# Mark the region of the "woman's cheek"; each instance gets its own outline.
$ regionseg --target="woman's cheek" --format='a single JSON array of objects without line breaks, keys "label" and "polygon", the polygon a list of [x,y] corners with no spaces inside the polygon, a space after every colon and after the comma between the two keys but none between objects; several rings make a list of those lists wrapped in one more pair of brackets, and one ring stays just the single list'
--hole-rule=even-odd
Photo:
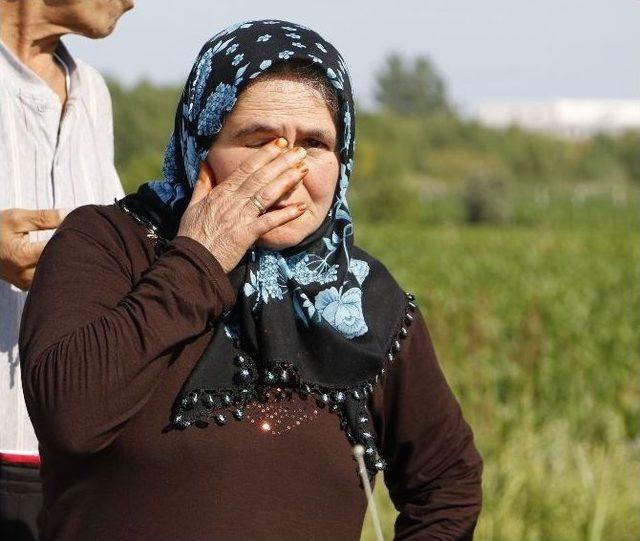
[{"label": "woman's cheek", "polygon": [[253,149],[244,148],[238,149],[219,149],[213,150],[207,155],[207,160],[214,174],[216,185],[219,184],[229,178],[233,172],[237,170],[241,163],[246,160],[250,156]]},{"label": "woman's cheek", "polygon": [[311,167],[311,171],[304,180],[305,186],[312,200],[317,207],[327,210],[331,204],[337,183],[338,171],[337,164],[326,163],[319,167]]}]

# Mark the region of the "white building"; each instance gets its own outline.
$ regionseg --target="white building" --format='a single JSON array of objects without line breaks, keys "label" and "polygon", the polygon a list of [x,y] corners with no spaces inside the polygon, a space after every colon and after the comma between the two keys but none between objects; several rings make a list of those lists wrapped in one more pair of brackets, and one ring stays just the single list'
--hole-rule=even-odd
[{"label": "white building", "polygon": [[475,116],[482,123],[490,127],[503,128],[515,125],[527,130],[545,132],[574,138],[587,137],[596,133],[617,133],[631,129],[640,129],[640,99],[611,100],[593,99],[562,99],[549,102],[504,102],[488,103],[479,107]]}]

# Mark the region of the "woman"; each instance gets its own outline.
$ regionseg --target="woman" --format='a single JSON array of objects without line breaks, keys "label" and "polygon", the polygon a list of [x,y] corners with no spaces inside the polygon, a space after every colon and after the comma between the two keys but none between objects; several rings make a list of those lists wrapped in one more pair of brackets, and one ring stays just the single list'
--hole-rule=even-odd
[{"label": "woman", "polygon": [[186,82],[165,156],[164,180],[143,185],[138,192],[109,207],[87,206],[70,214],[46,250],[35,277],[22,326],[21,342],[26,400],[42,446],[45,508],[39,520],[44,539],[155,539],[338,540],[359,539],[366,503],[351,455],[351,444],[364,444],[369,474],[381,470],[400,515],[395,525],[398,539],[471,539],[479,511],[481,461],[459,407],[440,371],[423,318],[413,303],[379,262],[353,244],[353,228],[346,195],[352,164],[354,132],[353,102],[347,69],[337,50],[309,28],[281,21],[255,21],[229,27],[204,45]]}]

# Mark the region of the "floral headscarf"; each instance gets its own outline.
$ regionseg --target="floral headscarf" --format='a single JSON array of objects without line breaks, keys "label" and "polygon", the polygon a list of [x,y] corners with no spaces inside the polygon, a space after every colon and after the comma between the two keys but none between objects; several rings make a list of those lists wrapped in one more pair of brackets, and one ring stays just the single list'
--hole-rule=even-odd
[{"label": "floral headscarf", "polygon": [[251,249],[229,276],[237,294],[236,305],[215,324],[210,344],[184,386],[173,413],[173,422],[182,428],[211,418],[224,425],[229,414],[241,420],[245,404],[260,398],[271,385],[288,386],[304,397],[311,396],[341,417],[341,425],[351,442],[364,444],[366,462],[371,475],[385,463],[377,454],[366,399],[399,348],[412,318],[413,298],[407,297],[381,263],[354,245],[352,219],[346,196],[353,164],[355,125],[353,98],[347,67],[340,53],[317,33],[301,25],[279,20],[262,20],[236,24],[215,35],[202,48],[187,80],[176,113],[175,126],[166,148],[162,180],[149,183],[123,201],[126,210],[142,213],[166,238],[173,235],[189,199],[202,162],[238,97],[250,82],[279,63],[302,60],[317,69],[334,88],[339,100],[339,176],[331,208],[319,228],[296,246],[282,250]]}]

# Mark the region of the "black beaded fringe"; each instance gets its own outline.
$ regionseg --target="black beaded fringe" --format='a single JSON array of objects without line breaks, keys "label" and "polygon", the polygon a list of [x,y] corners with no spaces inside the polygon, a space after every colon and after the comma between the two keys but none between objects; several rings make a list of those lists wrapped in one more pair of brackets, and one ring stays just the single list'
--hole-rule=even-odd
[{"label": "black beaded fringe", "polygon": [[212,419],[218,426],[225,426],[230,418],[240,421],[245,418],[244,407],[253,401],[266,402],[269,388],[276,387],[297,393],[302,400],[313,399],[318,407],[339,415],[341,428],[352,445],[361,444],[364,448],[364,460],[370,478],[380,471],[386,469],[386,461],[379,455],[373,434],[373,425],[367,402],[377,384],[382,381],[389,367],[401,349],[401,343],[408,335],[410,326],[414,320],[416,306],[414,294],[405,292],[405,311],[385,355],[383,366],[373,378],[358,386],[339,389],[324,387],[303,380],[296,369],[287,362],[280,362],[267,369],[258,370],[254,359],[244,352],[234,355],[233,362],[237,369],[233,379],[237,387],[219,391],[200,389],[192,390],[179,397],[171,419],[175,428],[184,429],[192,425],[205,428]]}]

